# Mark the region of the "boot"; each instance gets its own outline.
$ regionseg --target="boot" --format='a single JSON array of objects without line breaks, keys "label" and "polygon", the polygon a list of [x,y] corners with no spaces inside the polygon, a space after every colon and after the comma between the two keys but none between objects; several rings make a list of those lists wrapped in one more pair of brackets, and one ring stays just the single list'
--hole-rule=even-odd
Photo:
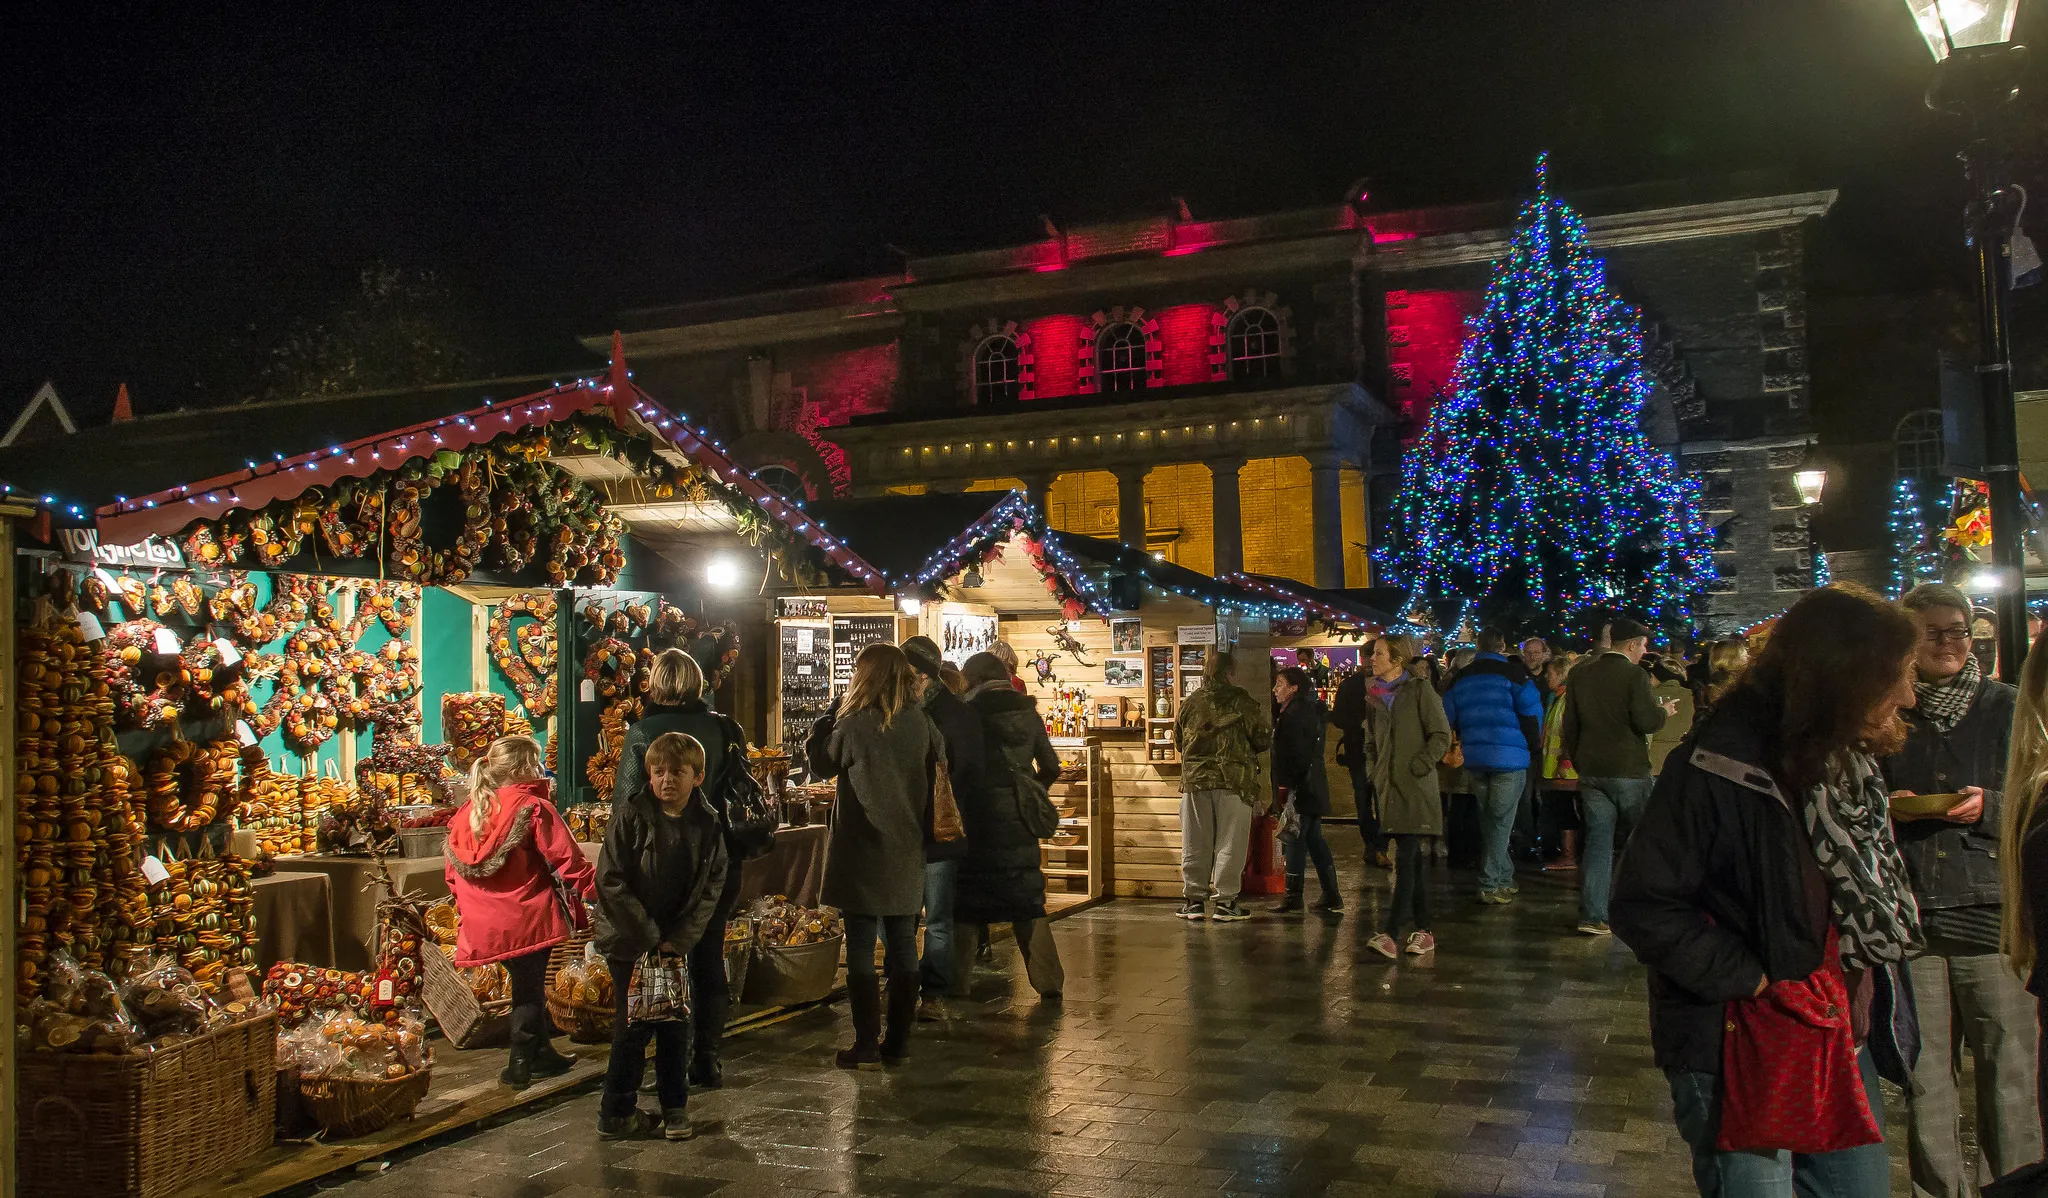
[{"label": "boot", "polygon": [[1279,904],[1273,909],[1276,914],[1297,913],[1304,910],[1303,892],[1301,888],[1290,885]]},{"label": "boot", "polygon": [[[530,1008],[516,1007],[511,1012],[509,1036],[510,1044],[507,1064],[499,1077],[502,1084],[521,1091],[531,1085],[535,1046],[538,1039],[531,1017],[534,1013]],[[544,1010],[539,1013],[544,1020],[547,1016]]]},{"label": "boot", "polygon": [[533,1079],[537,1080],[557,1077],[571,1070],[578,1058],[576,1054],[556,1051],[546,1028],[534,1040],[530,1057],[530,1072]]},{"label": "boot", "polygon": [[880,1056],[885,1065],[899,1064],[907,1058],[910,1034],[916,1019],[921,987],[920,979],[915,973],[891,978],[888,985],[886,1014],[887,1030],[880,1047]]},{"label": "boot", "polygon": [[854,1034],[854,1046],[836,1053],[835,1062],[841,1069],[855,1069],[864,1064],[878,1063],[881,1059],[878,1043],[881,1030],[881,980],[876,974],[848,975],[847,994]]}]

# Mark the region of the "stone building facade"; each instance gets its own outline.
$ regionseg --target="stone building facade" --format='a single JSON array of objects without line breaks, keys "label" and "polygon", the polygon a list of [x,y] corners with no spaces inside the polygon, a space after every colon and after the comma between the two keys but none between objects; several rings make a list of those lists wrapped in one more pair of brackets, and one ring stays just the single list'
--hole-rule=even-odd
[{"label": "stone building facade", "polygon": [[[628,313],[625,346],[640,383],[720,430],[743,461],[794,493],[1026,488],[1041,497],[1056,528],[1120,539],[1208,574],[1245,569],[1330,587],[1370,585],[1369,549],[1397,484],[1401,446],[1425,425],[1431,400],[1448,384],[1466,318],[1476,312],[1493,262],[1506,250],[1515,211],[1507,205],[1386,212],[1339,206],[1217,222],[1168,217],[1062,229],[1024,246],[908,261],[903,274]],[[1667,204],[1593,195],[1581,205],[1619,291],[1643,308],[1657,390],[1644,426],[1704,479],[1724,579],[1702,612],[1709,630],[1732,629],[1779,611],[1812,576],[1803,512],[1782,503],[1807,442],[1801,230],[1832,204],[1832,192]]]}]

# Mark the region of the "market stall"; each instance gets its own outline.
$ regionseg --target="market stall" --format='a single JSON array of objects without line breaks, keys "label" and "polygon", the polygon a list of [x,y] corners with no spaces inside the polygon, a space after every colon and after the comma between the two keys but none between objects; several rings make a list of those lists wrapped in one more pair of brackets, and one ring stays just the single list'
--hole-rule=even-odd
[{"label": "market stall", "polygon": [[[430,1056],[416,1047],[424,936],[416,912],[447,889],[438,842],[461,791],[459,767],[493,734],[527,730],[547,743],[561,801],[605,795],[615,711],[642,690],[653,650],[682,643],[716,675],[737,657],[730,633],[699,616],[702,545],[764,557],[779,575],[804,581],[871,571],[727,458],[710,438],[633,386],[617,358],[608,374],[498,402],[460,391],[253,407],[87,430],[63,454],[0,452],[0,494],[40,496],[29,523],[14,528],[14,846],[6,876],[19,901],[9,996],[18,1019],[34,1015],[38,1070],[24,1073],[23,1118],[40,1111],[34,1086],[95,1071],[105,1087],[179,1085],[165,1071],[127,1068],[168,1043],[118,1031],[128,980],[148,973],[190,996],[199,1024],[268,1053],[270,1036],[234,1030],[279,1002],[332,1048],[303,1057],[308,1069],[388,1069],[388,1075],[308,1073],[309,1093],[344,1092],[397,1118],[430,1089]],[[138,1146],[88,1192],[160,1192],[170,1164]],[[24,1176],[75,1189],[86,1162],[24,1159]],[[270,1111],[238,1141],[237,1153],[269,1143]],[[154,1093],[110,1098],[114,1111],[182,1097]],[[146,1128],[87,1129],[141,1145]],[[239,1129],[257,1117],[224,1108],[212,1114]],[[704,535],[678,549],[671,532],[686,523]],[[223,1095],[193,1092],[198,1119]],[[23,1145],[52,1142],[39,1123]]]}]

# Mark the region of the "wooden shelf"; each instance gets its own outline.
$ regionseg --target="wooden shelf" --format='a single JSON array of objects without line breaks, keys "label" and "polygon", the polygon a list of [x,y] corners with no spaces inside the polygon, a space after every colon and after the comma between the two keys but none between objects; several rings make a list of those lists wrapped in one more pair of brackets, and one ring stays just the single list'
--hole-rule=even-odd
[{"label": "wooden shelf", "polygon": [[1076,877],[1085,878],[1089,876],[1089,871],[1085,869],[1064,869],[1042,868],[1041,872],[1045,875],[1055,877]]}]

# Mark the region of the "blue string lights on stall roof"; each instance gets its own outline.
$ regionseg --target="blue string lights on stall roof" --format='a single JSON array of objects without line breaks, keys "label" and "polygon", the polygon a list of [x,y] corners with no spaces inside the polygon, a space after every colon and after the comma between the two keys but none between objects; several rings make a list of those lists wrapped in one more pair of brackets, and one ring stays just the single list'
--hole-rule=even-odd
[{"label": "blue string lights on stall roof", "polygon": [[1377,557],[1390,578],[1426,602],[1477,596],[1486,610],[1531,605],[1555,621],[1587,606],[1626,607],[1664,624],[1689,621],[1692,601],[1714,577],[1711,536],[1698,514],[1698,490],[1639,431],[1640,410],[1652,387],[1644,371],[1637,313],[1610,290],[1579,215],[1548,191],[1546,162],[1538,159],[1536,196],[1523,206],[1507,258],[1494,270],[1482,314],[1470,323],[1449,394],[1431,410],[1428,426],[1405,457],[1392,535]]}]

